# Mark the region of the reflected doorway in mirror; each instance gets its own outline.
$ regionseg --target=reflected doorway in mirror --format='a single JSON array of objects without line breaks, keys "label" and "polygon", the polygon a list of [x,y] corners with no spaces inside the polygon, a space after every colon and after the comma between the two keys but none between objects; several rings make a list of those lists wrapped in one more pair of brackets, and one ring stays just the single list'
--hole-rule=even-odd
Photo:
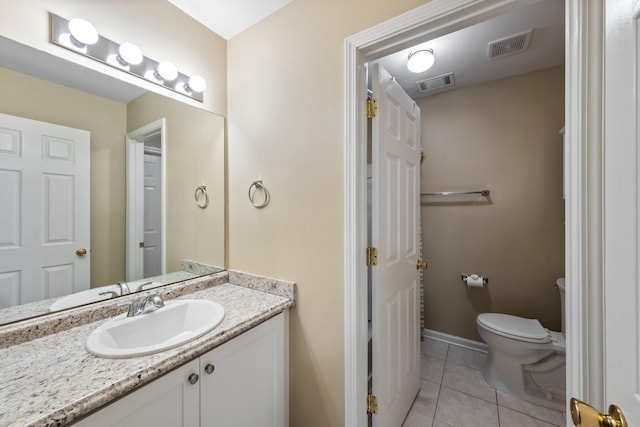
[{"label": "reflected doorway in mirror", "polygon": [[126,138],[127,148],[127,235],[126,276],[128,281],[164,274],[166,270],[166,243],[165,178],[165,119],[162,118],[129,133]]}]

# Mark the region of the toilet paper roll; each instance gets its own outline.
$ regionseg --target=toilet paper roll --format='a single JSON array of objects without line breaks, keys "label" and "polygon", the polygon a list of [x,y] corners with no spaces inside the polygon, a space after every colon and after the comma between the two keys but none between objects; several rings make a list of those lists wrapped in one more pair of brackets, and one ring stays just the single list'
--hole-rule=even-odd
[{"label": "toilet paper roll", "polygon": [[483,287],[484,285],[484,278],[475,274],[471,274],[471,275],[466,276],[464,280],[467,286],[470,287]]}]

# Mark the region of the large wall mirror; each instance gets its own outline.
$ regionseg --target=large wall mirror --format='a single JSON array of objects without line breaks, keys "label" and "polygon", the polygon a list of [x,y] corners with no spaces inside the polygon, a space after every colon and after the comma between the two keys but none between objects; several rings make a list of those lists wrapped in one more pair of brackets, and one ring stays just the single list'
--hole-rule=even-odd
[{"label": "large wall mirror", "polygon": [[0,175],[0,325],[179,281],[222,270],[225,265],[225,118],[179,101],[159,95],[7,39],[0,37]]}]

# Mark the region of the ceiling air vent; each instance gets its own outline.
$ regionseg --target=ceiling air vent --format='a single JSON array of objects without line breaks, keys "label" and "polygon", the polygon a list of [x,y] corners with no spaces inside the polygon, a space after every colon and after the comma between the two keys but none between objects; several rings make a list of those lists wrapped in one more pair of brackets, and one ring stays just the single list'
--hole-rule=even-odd
[{"label": "ceiling air vent", "polygon": [[441,75],[427,79],[416,82],[417,86],[418,93],[428,93],[440,90],[446,88],[451,87],[455,85],[454,75],[452,71],[451,73]]},{"label": "ceiling air vent", "polygon": [[497,59],[521,52],[525,51],[528,47],[532,36],[533,30],[529,30],[529,31],[511,36],[498,40],[489,43],[489,59]]}]

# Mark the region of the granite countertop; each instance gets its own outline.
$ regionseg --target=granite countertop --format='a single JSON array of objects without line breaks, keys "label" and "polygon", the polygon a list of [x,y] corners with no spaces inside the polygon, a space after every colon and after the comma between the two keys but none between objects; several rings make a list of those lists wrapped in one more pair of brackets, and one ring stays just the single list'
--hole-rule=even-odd
[{"label": "granite countertop", "polygon": [[241,284],[221,283],[178,298],[212,299],[224,306],[226,314],[223,322],[208,334],[179,347],[151,355],[124,359],[109,359],[96,357],[88,353],[84,347],[87,337],[104,319],[48,335],[19,344],[0,348],[0,427],[62,426],[77,420],[96,409],[191,360],[294,305],[295,293],[294,285],[279,296],[271,292],[278,281],[271,279],[262,280],[256,276],[235,273],[229,280],[235,279]]}]

